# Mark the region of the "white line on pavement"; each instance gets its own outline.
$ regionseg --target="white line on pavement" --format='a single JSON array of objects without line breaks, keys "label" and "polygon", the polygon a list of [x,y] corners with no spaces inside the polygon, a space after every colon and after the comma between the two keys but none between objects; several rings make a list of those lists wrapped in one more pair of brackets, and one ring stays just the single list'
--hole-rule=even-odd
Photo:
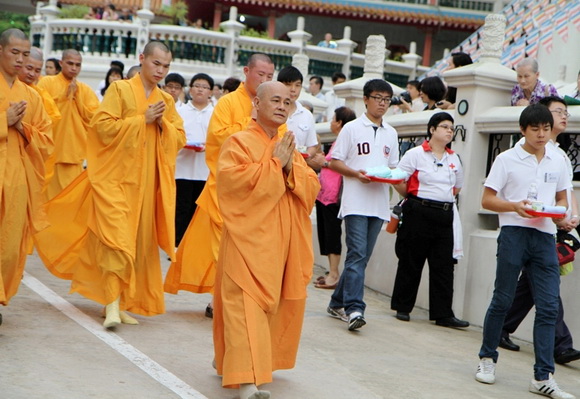
[{"label": "white line on pavement", "polygon": [[181,397],[187,399],[209,399],[197,391],[162,366],[134,347],[122,338],[116,334],[105,330],[103,326],[82,312],[37,279],[29,274],[25,272],[22,280],[24,284],[34,291],[46,301],[56,308],[68,317],[100,339],[113,349],[122,355],[157,381]]}]

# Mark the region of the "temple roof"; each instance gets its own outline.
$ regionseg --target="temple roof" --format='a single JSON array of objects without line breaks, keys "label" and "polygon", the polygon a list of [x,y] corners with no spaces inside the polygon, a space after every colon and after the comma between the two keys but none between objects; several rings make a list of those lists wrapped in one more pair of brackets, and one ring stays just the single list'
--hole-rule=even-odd
[{"label": "temple roof", "polygon": [[407,4],[388,2],[349,0],[328,0],[324,1],[310,0],[223,0],[219,2],[225,5],[234,5],[240,7],[248,7],[257,8],[302,14],[308,14],[353,19],[366,20],[374,22],[383,22],[450,29],[473,30],[483,25],[486,13],[452,8],[424,5]]}]

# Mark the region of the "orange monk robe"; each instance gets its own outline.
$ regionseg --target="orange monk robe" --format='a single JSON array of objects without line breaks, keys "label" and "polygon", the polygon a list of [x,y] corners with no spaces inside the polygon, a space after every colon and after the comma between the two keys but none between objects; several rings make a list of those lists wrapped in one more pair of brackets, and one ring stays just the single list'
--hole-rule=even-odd
[{"label": "orange monk robe", "polygon": [[51,165],[47,165],[48,170],[53,170],[52,176],[47,181],[47,194],[49,199],[54,197],[83,171],[83,162],[87,157],[87,137],[90,121],[99,105],[99,101],[93,90],[87,85],[77,80],[77,92],[72,98],[67,97],[67,90],[71,82],[60,73],[54,76],[47,76],[41,79],[37,86],[47,91],[53,99],[63,118],[53,126],[54,146],[55,144],[54,155],[51,159]]},{"label": "orange monk robe", "polygon": [[[22,277],[31,234],[41,230],[47,226],[46,216],[43,209],[44,200],[42,195],[45,173],[44,164],[52,149],[51,121],[44,109],[40,96],[32,89],[22,82],[16,79],[11,88],[0,73],[0,242],[0,304],[7,305],[11,297],[16,294]],[[28,103],[22,123],[26,139],[13,127],[8,127],[6,111],[11,102],[18,102],[23,100]]]},{"label": "orange monk robe", "polygon": [[[48,203],[48,215],[52,226],[35,236],[38,252],[48,269],[59,277],[72,280],[71,290],[102,304],[108,304],[121,296],[121,309],[144,315],[153,315],[165,312],[161,271],[158,246],[168,253],[172,253],[174,242],[175,185],[174,172],[177,151],[186,143],[182,120],[176,111],[172,97],[156,87],[147,99],[139,74],[130,80],[114,82],[109,88],[99,109],[93,119],[88,142],[88,169],[60,194]],[[167,104],[161,129],[157,123],[146,124],[144,115],[149,106],[161,100]]]},{"label": "orange monk robe", "polygon": [[[50,118],[53,126],[63,118],[57,106],[52,97],[48,92],[48,91],[42,88],[37,85],[30,85],[30,87],[34,89],[40,95],[46,112]],[[54,172],[54,162],[55,156],[53,152],[45,164],[46,173],[45,178],[45,191],[47,182],[51,179]]]},{"label": "orange monk robe", "polygon": [[264,384],[272,381],[272,370],[294,368],[302,326],[306,297],[306,288],[311,278],[313,262],[311,212],[320,186],[315,172],[308,166],[299,152],[294,151],[292,171],[287,177],[278,158],[272,158],[273,148],[279,137],[270,138],[256,122],[251,122],[246,130],[233,135],[224,145],[218,163],[217,192],[224,223],[216,277],[213,320],[215,357],[218,374],[223,376],[222,385],[233,388],[242,383]]},{"label": "orange monk robe", "polygon": [[[251,121],[252,103],[243,82],[235,91],[226,95],[219,100],[213,112],[208,128],[205,152],[206,162],[209,169],[209,175],[203,190],[196,202],[198,206],[190,224],[186,231],[177,251],[177,260],[171,264],[166,277],[164,288],[166,292],[176,294],[180,290],[185,290],[196,293],[203,293],[212,292],[214,287],[216,266],[221,236],[222,222],[216,191],[216,171],[219,152],[225,140],[233,134],[245,129]],[[286,125],[282,125],[279,131],[286,131]]]}]

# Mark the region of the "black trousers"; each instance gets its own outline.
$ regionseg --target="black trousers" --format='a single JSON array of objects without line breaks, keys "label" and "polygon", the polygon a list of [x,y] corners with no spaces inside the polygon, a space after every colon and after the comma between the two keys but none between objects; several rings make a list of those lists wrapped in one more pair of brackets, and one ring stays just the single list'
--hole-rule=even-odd
[{"label": "black trousers", "polygon": [[[502,336],[506,337],[515,332],[518,327],[534,305],[533,294],[532,287],[526,269],[524,268],[518,281],[515,295],[513,303],[506,316],[503,327]],[[559,295],[559,309],[556,323],[555,338],[554,355],[556,356],[569,349],[573,348],[573,340],[570,332],[564,320],[564,311],[561,298]]]},{"label": "black trousers", "polygon": [[397,232],[397,237],[395,247],[396,254],[399,259],[391,304],[393,310],[404,312],[411,312],[415,304],[424,264],[428,260],[429,268],[429,299],[430,319],[435,320],[454,316],[452,309],[454,271],[453,246],[453,208],[446,210],[429,207],[413,200],[408,200],[403,204],[402,223]]},{"label": "black trousers", "polygon": [[180,179],[176,179],[176,202],[175,225],[175,246],[177,247],[181,241],[186,230],[195,212],[197,206],[196,201],[203,189],[206,181]]},{"label": "black trousers", "polygon": [[342,221],[338,216],[340,205],[338,204],[331,204],[325,205],[316,199],[315,205],[316,204],[317,228],[319,245],[321,255],[337,254],[340,255],[342,251],[342,244],[341,240],[342,234],[342,229],[341,225]]}]

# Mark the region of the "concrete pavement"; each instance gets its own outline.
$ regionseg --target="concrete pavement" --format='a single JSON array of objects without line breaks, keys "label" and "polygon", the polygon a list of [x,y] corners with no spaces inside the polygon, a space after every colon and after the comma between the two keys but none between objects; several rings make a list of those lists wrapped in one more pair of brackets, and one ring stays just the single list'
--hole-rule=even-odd
[{"label": "concrete pavement", "polygon": [[[213,358],[211,320],[204,317],[204,309],[211,297],[183,292],[178,295],[166,295],[166,314],[154,317],[136,317],[142,323],[138,326],[121,325],[112,333],[102,329],[102,307],[78,295],[68,295],[69,282],[51,276],[35,254],[28,258],[27,272],[18,294],[8,307],[0,308],[5,320],[0,329],[0,358],[2,362],[0,377],[0,399],[42,398],[47,399],[111,398],[120,399],[159,399],[186,398],[237,399],[237,391],[223,389],[211,365]],[[311,284],[297,366],[293,369],[274,373],[274,382],[265,386],[275,399],[410,398],[536,398],[526,390],[532,374],[533,350],[531,344],[519,341],[523,350],[517,353],[500,350],[496,385],[479,384],[474,378],[482,329],[473,326],[464,331],[438,327],[428,320],[427,312],[417,309],[411,314],[412,320],[408,323],[396,320],[390,308],[390,298],[367,290],[367,325],[357,332],[348,332],[345,323],[327,316],[325,309],[332,291],[315,289]],[[556,366],[556,379],[564,389],[580,398],[580,361],[567,366]],[[322,273],[322,268],[315,267],[314,278]],[[169,263],[162,256],[164,272]],[[470,320],[475,326],[482,320]]]}]

